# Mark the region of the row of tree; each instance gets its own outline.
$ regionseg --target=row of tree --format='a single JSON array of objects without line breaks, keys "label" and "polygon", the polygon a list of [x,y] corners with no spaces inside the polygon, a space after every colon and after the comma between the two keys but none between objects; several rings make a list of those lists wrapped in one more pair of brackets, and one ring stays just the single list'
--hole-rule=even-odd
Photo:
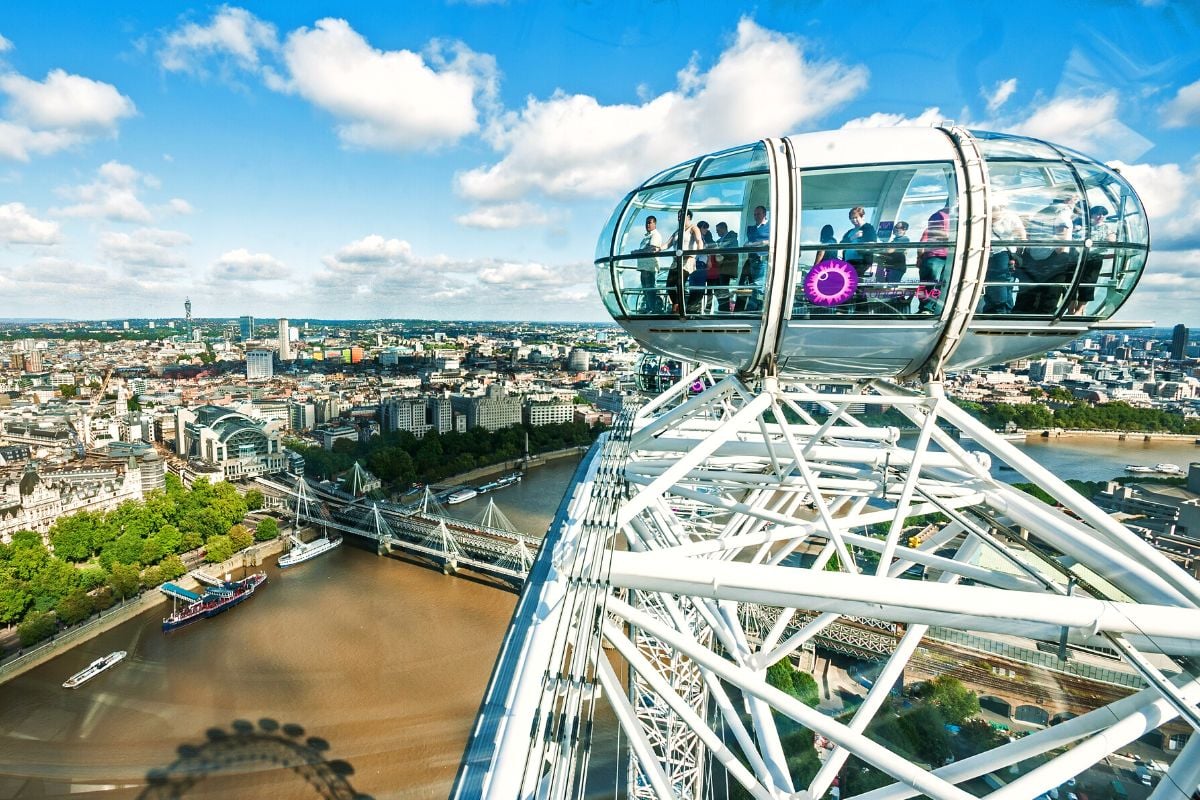
[{"label": "row of tree", "polygon": [[1093,405],[1070,397],[1068,402],[1053,408],[1037,402],[1019,405],[1000,403],[985,404],[961,401],[959,405],[993,429],[1003,429],[1010,423],[1021,429],[1030,430],[1053,428],[1080,430],[1108,430],[1192,434],[1200,435],[1200,420],[1186,418],[1182,415],[1157,409],[1135,407],[1120,401]]},{"label": "row of tree", "polygon": [[17,624],[22,647],[50,636],[60,624],[72,625],[122,599],[187,573],[182,554],[204,547],[206,560],[219,563],[258,540],[277,537],[278,525],[268,517],[252,532],[240,523],[250,509],[262,507],[262,493],[253,490],[244,496],[226,481],[214,484],[199,478],[189,491],[174,475],[166,475],[166,489],[150,492],[143,501],[128,501],[109,512],[82,512],[57,519],[51,528],[49,549],[40,534],[27,530],[16,532],[10,544],[0,544],[0,623]]},{"label": "row of tree", "polygon": [[572,447],[589,445],[603,429],[602,425],[591,427],[578,421],[538,426],[516,425],[495,431],[477,427],[462,433],[452,432],[441,434],[432,430],[419,439],[407,431],[388,432],[364,441],[336,440],[332,450],[299,442],[289,442],[288,447],[304,456],[306,475],[319,479],[330,479],[350,469],[357,460],[393,490],[402,490],[417,481],[430,482],[478,468],[517,459],[523,456],[527,434],[530,453],[540,453]]}]

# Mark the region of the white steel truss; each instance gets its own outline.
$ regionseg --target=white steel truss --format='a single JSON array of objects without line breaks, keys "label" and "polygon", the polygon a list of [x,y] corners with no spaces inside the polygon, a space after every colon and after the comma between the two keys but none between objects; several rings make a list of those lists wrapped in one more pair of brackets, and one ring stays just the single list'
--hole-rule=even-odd
[{"label": "white steel truss", "polygon": [[[608,702],[630,760],[628,794],[654,798],[754,797],[761,800],[829,797],[1027,800],[1047,792],[1165,724],[1187,732],[1200,727],[1200,582],[944,396],[936,382],[917,392],[883,381],[827,386],[718,379],[699,368],[643,408],[617,423],[546,541],[498,665],[481,715],[491,761],[469,776],[465,760],[455,796],[550,798],[583,796],[594,704]],[[920,763],[879,732],[897,713],[888,693],[897,682],[941,673],[957,674],[969,689],[1054,706],[1065,720],[946,765]],[[770,666],[837,643],[881,661],[870,689],[851,715],[829,717],[766,679]],[[1189,798],[1200,785],[1200,740],[1193,736],[1159,784],[1152,798]],[[1005,464],[1055,499],[1053,506],[992,476],[992,463]],[[1112,657],[1105,668],[1072,665],[1063,657],[1068,648],[1098,648]],[[797,731],[809,731],[819,764],[795,770]],[[895,409],[914,431],[902,435],[899,426],[870,424],[884,409]],[[850,770],[884,778],[863,789],[845,778]],[[689,397],[698,378],[712,387]],[[959,444],[962,433],[973,439],[975,450]]]}]

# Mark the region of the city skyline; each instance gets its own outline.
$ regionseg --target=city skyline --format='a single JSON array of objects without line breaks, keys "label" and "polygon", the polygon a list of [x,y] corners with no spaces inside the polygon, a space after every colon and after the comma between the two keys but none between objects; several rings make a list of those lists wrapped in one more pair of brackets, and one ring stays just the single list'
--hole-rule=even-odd
[{"label": "city skyline", "polygon": [[860,125],[935,124],[943,120],[1055,140],[1119,167],[1143,196],[1151,219],[1153,254],[1140,287],[1116,319],[1200,326],[1194,290],[1200,209],[1195,139],[1200,117],[1200,61],[1193,48],[1200,12],[1182,3],[1094,1],[1048,7],[1028,2],[1007,3],[1004,18],[948,4],[925,6],[921,15],[870,13],[829,3],[728,7],[700,3],[683,14],[672,4],[536,7],[522,2],[433,4],[410,18],[358,4],[339,4],[338,17],[310,3],[143,7],[132,2],[58,9],[14,3],[0,23],[0,291],[4,318],[178,318],[185,294],[204,317],[323,318],[335,306],[341,319],[401,318],[605,321],[590,266],[597,234],[622,195],[652,173],[690,156],[766,136]]}]

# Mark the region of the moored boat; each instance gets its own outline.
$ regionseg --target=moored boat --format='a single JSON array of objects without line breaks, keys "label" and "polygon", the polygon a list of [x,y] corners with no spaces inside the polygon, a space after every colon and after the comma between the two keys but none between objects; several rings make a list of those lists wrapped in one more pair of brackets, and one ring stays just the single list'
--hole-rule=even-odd
[{"label": "moored boat", "polygon": [[476,492],[480,494],[503,488],[521,482],[524,473],[519,472],[515,472],[478,486]]},{"label": "moored boat", "polygon": [[198,620],[216,615],[248,599],[268,579],[265,571],[250,575],[238,581],[223,581],[221,585],[208,588],[203,595],[197,596],[170,583],[164,584],[160,588],[166,593],[176,597],[197,598],[162,620],[163,632],[168,632]]},{"label": "moored boat", "polygon": [[1125,466],[1125,471],[1140,474],[1149,474],[1154,473],[1158,470],[1152,467],[1131,464]]},{"label": "moored boat", "polygon": [[343,540],[341,536],[327,537],[329,536],[320,537],[309,542],[303,542],[293,535],[291,538],[292,544],[288,552],[279,557],[277,564],[281,569],[293,566],[321,555],[330,551],[341,545]]},{"label": "moored boat", "polygon": [[467,488],[455,492],[449,495],[447,499],[447,504],[456,504],[464,502],[477,496],[478,494],[477,490],[471,488]]},{"label": "moored boat", "polygon": [[1184,471],[1180,466],[1172,463],[1158,463],[1154,465],[1153,470],[1161,474],[1174,475],[1183,475]]},{"label": "moored boat", "polygon": [[63,682],[63,688],[76,688],[124,659],[127,655],[127,651],[114,651],[114,652],[95,660],[84,669],[76,673]]}]

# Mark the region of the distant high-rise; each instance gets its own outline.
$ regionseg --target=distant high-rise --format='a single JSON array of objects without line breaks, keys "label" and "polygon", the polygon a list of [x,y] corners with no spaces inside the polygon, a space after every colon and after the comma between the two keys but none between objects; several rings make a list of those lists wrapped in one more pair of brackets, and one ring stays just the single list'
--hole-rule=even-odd
[{"label": "distant high-rise", "polygon": [[246,315],[239,317],[239,328],[240,338],[244,341],[253,338],[255,323],[255,317]]},{"label": "distant high-rise", "polygon": [[287,318],[280,318],[278,321],[278,343],[279,357],[281,361],[287,361],[291,360],[290,344],[289,339],[289,327]]},{"label": "distant high-rise", "polygon": [[1187,356],[1188,330],[1183,324],[1177,324],[1173,330],[1171,349],[1171,360],[1181,361]]},{"label": "distant high-rise", "polygon": [[261,379],[269,379],[273,377],[273,352],[268,350],[251,350],[246,353],[246,375],[248,380]]},{"label": "distant high-rise", "polygon": [[184,305],[185,311],[185,329],[188,333],[190,335],[192,331],[192,305],[189,297],[185,297],[185,301]]}]

